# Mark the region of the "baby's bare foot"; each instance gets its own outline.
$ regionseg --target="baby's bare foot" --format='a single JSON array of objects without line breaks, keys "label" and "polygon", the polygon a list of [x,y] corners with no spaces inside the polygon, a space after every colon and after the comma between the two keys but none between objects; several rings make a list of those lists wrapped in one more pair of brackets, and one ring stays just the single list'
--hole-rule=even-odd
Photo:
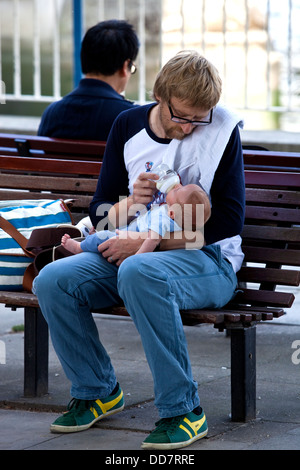
[{"label": "baby's bare foot", "polygon": [[81,253],[82,251],[80,244],[81,243],[73,239],[67,234],[66,234],[62,236],[61,243],[63,247],[72,253],[75,254]]}]

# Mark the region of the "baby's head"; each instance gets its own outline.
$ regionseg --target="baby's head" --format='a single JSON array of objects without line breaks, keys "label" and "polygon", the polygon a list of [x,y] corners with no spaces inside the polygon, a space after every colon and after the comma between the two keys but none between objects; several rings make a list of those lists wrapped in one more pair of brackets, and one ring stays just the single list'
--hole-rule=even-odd
[{"label": "baby's head", "polygon": [[[184,186],[179,184],[169,191],[166,197],[166,201],[169,207],[169,216],[173,219],[183,228],[185,223],[188,222],[191,227],[184,227],[187,229],[195,230],[202,227],[206,222],[209,218],[211,213],[211,205],[208,196],[202,188],[195,184],[191,184]],[[203,206],[203,219],[198,220],[197,215],[197,206],[199,209],[199,205]],[[199,228],[198,226],[201,221],[201,226]]]}]

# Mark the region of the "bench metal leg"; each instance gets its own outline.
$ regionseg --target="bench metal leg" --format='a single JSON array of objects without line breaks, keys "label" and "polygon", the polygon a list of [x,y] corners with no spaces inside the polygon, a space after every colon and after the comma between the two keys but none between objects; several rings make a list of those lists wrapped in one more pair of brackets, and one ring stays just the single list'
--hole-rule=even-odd
[{"label": "bench metal leg", "polygon": [[244,422],[256,418],[256,326],[252,326],[245,328],[230,328],[231,338],[231,399],[232,421]]},{"label": "bench metal leg", "polygon": [[24,397],[30,397],[41,396],[48,393],[48,363],[49,343],[48,326],[39,308],[25,307],[25,318],[24,353]]}]

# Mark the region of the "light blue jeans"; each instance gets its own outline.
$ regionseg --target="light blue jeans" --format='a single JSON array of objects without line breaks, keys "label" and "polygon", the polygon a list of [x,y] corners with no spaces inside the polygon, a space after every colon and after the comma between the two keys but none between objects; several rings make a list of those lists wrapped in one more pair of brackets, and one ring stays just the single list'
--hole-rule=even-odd
[{"label": "light blue jeans", "polygon": [[93,253],[83,253],[53,262],[42,269],[34,283],[34,290],[38,297],[43,314],[48,323],[53,344],[65,372],[71,383],[71,395],[76,398],[87,399],[103,398],[109,395],[115,387],[117,380],[109,357],[99,339],[98,332],[91,311],[123,302],[137,327],[154,380],[155,402],[161,417],[169,417],[183,414],[195,408],[200,402],[197,390],[197,384],[193,379],[186,341],[179,310],[199,308],[220,308],[233,297],[236,288],[237,280],[230,263],[221,257],[219,247],[210,246],[200,250],[176,250],[141,254],[127,258],[119,268],[107,262],[101,255]]}]

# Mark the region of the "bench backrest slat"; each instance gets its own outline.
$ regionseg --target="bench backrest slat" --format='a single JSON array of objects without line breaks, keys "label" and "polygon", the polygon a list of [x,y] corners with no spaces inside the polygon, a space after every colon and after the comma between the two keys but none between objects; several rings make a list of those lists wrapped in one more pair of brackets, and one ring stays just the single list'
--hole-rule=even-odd
[{"label": "bench backrest slat", "polygon": [[80,193],[84,192],[93,195],[96,189],[97,182],[97,178],[79,178],[74,176],[66,178],[62,177],[44,176],[34,176],[22,175],[21,178],[22,183],[17,179],[15,174],[0,174],[0,189],[20,189],[21,186],[24,189],[40,191],[55,191],[59,190],[63,192],[66,191],[71,191],[75,193]]},{"label": "bench backrest slat", "polygon": [[300,214],[299,210],[295,209],[285,208],[280,208],[272,206],[268,207],[246,206],[246,218],[258,219],[262,219],[277,222],[275,223],[281,222],[300,223]]},{"label": "bench backrest slat", "polygon": [[105,149],[106,142],[65,139],[61,139],[45,137],[14,134],[0,134],[0,153],[3,155],[27,156],[36,155],[38,152],[48,156],[53,155],[57,158],[65,158],[76,159],[81,156],[84,159],[95,160],[99,161],[103,156]]},{"label": "bench backrest slat", "polygon": [[45,158],[28,157],[15,157],[1,156],[1,169],[20,171],[24,171],[24,167],[27,172],[47,173],[72,174],[89,175],[98,176],[100,171],[100,162],[86,161],[77,160],[75,161],[59,159],[57,160]]},{"label": "bench backrest slat", "polygon": [[300,168],[299,161],[300,155],[299,153],[271,151],[261,150],[251,150],[243,149],[244,164],[244,168],[247,170],[272,171],[287,172],[300,172]]},{"label": "bench backrest slat", "polygon": [[249,185],[255,186],[259,185],[261,187],[269,187],[270,185],[282,187],[291,187],[298,188],[300,179],[300,172],[288,172],[284,173],[268,171],[257,171],[245,170],[245,181],[246,185],[251,186]]},{"label": "bench backrest slat", "polygon": [[[81,214],[81,218],[85,216],[87,212],[89,206],[92,199],[92,196],[81,195],[81,194],[74,196],[74,194],[65,192],[61,193],[58,192],[49,196],[49,194],[44,192],[40,193],[24,192],[20,191],[13,193],[12,192],[8,193],[3,192],[4,196],[2,198],[2,190],[0,193],[0,198],[6,201],[17,200],[21,201],[24,199],[40,200],[43,199],[54,199],[73,200],[72,209],[73,214],[80,212]],[[75,223],[79,221],[76,217]]]},{"label": "bench backrest slat", "polygon": [[300,280],[300,272],[298,271],[283,269],[266,268],[262,269],[257,267],[250,266],[252,267],[243,266],[239,273],[239,280],[242,282],[269,282],[274,283],[274,282],[278,285],[294,286],[298,287]]},{"label": "bench backrest slat", "polygon": [[281,265],[294,266],[300,266],[300,251],[294,250],[293,249],[285,250],[277,248],[272,248],[264,246],[258,246],[254,244],[247,246],[246,241],[243,245],[243,251],[245,255],[245,260],[252,263],[276,263]]},{"label": "bench backrest slat", "polygon": [[270,189],[252,188],[246,187],[246,199],[248,203],[259,201],[259,202],[267,204],[274,204],[279,205],[300,204],[300,195],[299,191],[295,191],[291,190],[287,191],[283,191],[279,189]]},{"label": "bench backrest slat", "polygon": [[272,241],[295,242],[299,241],[300,237],[300,227],[291,228],[287,227],[282,227],[250,225],[245,225],[243,229],[242,236],[244,240],[249,242],[249,238],[256,240]]}]

